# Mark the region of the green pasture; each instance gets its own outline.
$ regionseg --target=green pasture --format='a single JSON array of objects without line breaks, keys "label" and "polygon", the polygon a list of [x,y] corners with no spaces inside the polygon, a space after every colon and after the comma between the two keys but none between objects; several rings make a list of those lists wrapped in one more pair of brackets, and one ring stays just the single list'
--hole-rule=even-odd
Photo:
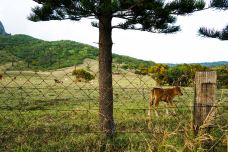
[{"label": "green pasture", "polygon": [[[99,129],[99,119],[98,114],[99,110],[98,103],[99,98],[98,93],[98,80],[96,79],[88,83],[82,82],[76,82],[69,69],[50,72],[36,72],[28,71],[16,72],[5,72],[1,81],[0,79],[0,151],[98,151],[204,151],[200,144],[200,137],[194,137],[192,129],[192,121],[193,99],[194,97],[193,88],[189,87],[182,88],[184,96],[174,98],[175,108],[169,109],[170,114],[168,116],[165,111],[165,103],[161,103],[158,110],[160,117],[150,116],[147,115],[148,109],[149,91],[156,83],[148,76],[142,76],[136,75],[130,72],[117,74],[113,74],[114,106],[114,116],[116,127],[116,135],[111,139],[106,140],[103,134]],[[218,110],[215,121],[215,125],[210,132],[211,142],[210,147],[215,151],[226,151],[227,145],[226,141],[227,131],[227,110],[228,89],[224,89],[217,92]],[[64,82],[62,83],[54,83],[55,77]]]}]

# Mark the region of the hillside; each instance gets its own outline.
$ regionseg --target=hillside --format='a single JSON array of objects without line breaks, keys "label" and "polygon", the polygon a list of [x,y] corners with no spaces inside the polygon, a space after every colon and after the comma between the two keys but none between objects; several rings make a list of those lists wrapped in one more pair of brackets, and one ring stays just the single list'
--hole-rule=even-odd
[{"label": "hillside", "polygon": [[[11,70],[19,69],[22,70],[28,69],[39,70],[51,70],[56,69],[82,64],[84,59],[88,58],[91,59],[98,59],[98,48],[88,45],[80,43],[73,41],[66,40],[56,41],[45,41],[34,38],[30,36],[24,35],[14,35],[12,36],[0,36],[0,51],[1,55],[0,58],[0,64],[12,63],[12,67]],[[145,61],[126,56],[116,55],[118,54],[113,54],[113,63],[120,64],[126,68],[130,67],[133,68],[137,68],[141,64],[150,66],[156,64],[151,61]]]}]

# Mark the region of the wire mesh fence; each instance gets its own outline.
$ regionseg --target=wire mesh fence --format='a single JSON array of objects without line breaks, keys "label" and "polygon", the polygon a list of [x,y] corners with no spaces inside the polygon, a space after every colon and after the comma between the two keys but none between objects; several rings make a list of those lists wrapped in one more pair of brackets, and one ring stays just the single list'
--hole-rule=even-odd
[{"label": "wire mesh fence", "polygon": [[[120,68],[116,68],[112,75],[113,83],[114,111],[114,118],[117,136],[104,144],[102,138],[103,134],[100,130],[99,121],[99,98],[98,75],[98,64],[96,60],[90,59],[86,59],[83,64],[56,70],[39,71],[31,70],[10,70],[11,63],[1,65],[0,96],[0,151],[101,151],[105,149],[107,151],[197,151],[206,149],[210,151],[227,151],[228,108],[227,104],[228,98],[228,88],[218,89],[216,95],[216,103],[212,109],[217,112],[210,124],[210,133],[202,133],[197,136],[193,136],[193,117],[194,87],[181,87],[183,95],[174,98],[174,106],[168,108],[169,113],[166,112],[167,107],[165,102],[161,102],[158,108],[158,117],[153,111],[151,116],[148,116],[149,98],[150,91],[157,84],[150,76],[135,74],[133,70],[124,70]],[[79,80],[71,73],[75,69],[84,68],[95,76],[95,80],[87,81]],[[201,146],[201,143],[208,140],[210,141],[207,148]],[[117,67],[116,63],[113,67]]]}]

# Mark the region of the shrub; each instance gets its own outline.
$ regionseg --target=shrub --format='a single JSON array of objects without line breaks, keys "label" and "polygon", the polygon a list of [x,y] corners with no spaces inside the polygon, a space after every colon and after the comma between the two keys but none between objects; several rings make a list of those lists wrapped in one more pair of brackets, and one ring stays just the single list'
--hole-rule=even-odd
[{"label": "shrub", "polygon": [[72,75],[76,76],[76,79],[81,80],[79,79],[84,79],[85,81],[89,81],[95,79],[95,76],[83,69],[74,69],[72,73]]},{"label": "shrub", "polygon": [[217,84],[219,88],[223,87],[228,86],[228,68],[225,66],[219,66],[212,69],[215,70],[217,73],[217,80],[218,80]]},{"label": "shrub", "polygon": [[165,64],[155,64],[155,65],[148,68],[144,67],[139,68],[135,73],[144,75],[146,74],[150,74],[152,77],[158,84],[163,85],[167,84],[170,85],[176,85],[187,86],[191,85],[194,80],[196,70],[197,71],[201,71],[210,70],[206,67],[198,64],[181,64],[174,66],[171,67]]},{"label": "shrub", "polygon": [[196,71],[201,71],[210,70],[206,67],[198,64],[181,64],[173,67],[171,67],[169,68],[167,74],[166,83],[170,85],[174,85],[189,86],[193,83]]}]

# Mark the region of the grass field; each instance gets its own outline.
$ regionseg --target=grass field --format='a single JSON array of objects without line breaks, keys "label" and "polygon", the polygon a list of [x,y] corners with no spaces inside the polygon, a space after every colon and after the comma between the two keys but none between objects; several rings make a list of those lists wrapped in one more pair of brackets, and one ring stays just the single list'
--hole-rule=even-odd
[{"label": "grass field", "polygon": [[[148,76],[138,76],[129,71],[127,72],[113,75],[114,103],[114,116],[116,127],[116,136],[112,139],[106,140],[103,134],[99,131],[98,104],[98,87],[97,74],[95,80],[89,83],[81,82],[74,82],[75,78],[71,74],[73,67],[50,72],[16,71],[6,71],[3,78],[0,83],[0,151],[99,151],[204,151],[200,144],[205,138],[210,138],[209,150],[214,151],[227,151],[227,141],[228,115],[227,111],[228,89],[218,90],[217,95],[218,105],[216,118],[213,123],[214,127],[210,131],[210,135],[202,134],[196,137],[193,135],[192,126],[193,97],[194,98],[193,88],[189,87],[182,88],[184,95],[180,97],[176,97],[174,101],[176,108],[170,109],[170,115],[165,114],[165,105],[163,102],[159,107],[159,117],[151,116],[147,115],[149,91],[156,83]],[[55,84],[55,77],[64,82]],[[91,68],[92,73],[96,73],[97,69],[96,66]],[[173,111],[176,112],[175,116]]]}]

